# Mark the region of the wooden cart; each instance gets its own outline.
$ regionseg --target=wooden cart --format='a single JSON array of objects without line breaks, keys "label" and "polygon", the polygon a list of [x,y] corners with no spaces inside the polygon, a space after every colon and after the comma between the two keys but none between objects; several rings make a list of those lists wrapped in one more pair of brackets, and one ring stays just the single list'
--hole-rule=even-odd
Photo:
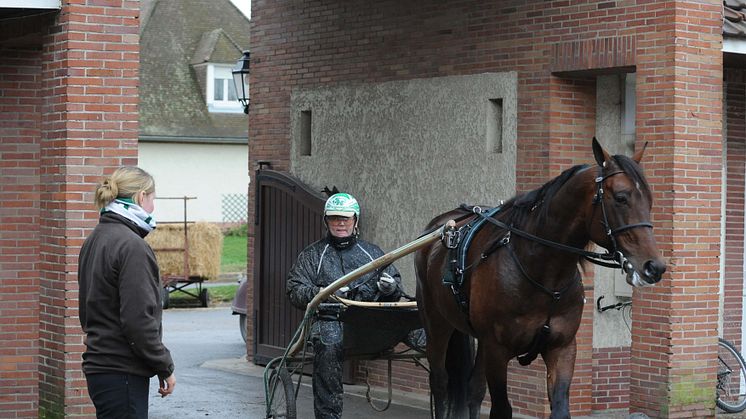
[{"label": "wooden cart", "polygon": [[[162,308],[167,309],[170,305],[170,294],[176,292],[181,292],[197,300],[202,307],[208,307],[209,303],[209,290],[202,285],[206,278],[190,274],[189,261],[189,238],[188,231],[189,225],[195,223],[188,221],[187,213],[187,205],[188,201],[196,199],[195,197],[182,196],[184,197],[158,197],[155,199],[164,200],[183,200],[183,220],[160,222],[160,224],[183,224],[184,236],[184,243],[183,247],[160,247],[152,249],[157,252],[179,252],[183,253],[183,269],[181,275],[176,275],[166,274],[161,276],[161,280],[163,287],[161,292],[162,302]],[[196,289],[192,286],[196,284]]]}]

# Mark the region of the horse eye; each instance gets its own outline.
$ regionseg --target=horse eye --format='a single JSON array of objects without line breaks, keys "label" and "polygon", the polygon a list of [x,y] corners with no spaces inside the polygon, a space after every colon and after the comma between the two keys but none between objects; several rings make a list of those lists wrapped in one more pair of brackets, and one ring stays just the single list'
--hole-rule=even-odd
[{"label": "horse eye", "polygon": [[626,195],[622,194],[615,194],[614,197],[616,203],[621,204],[625,204],[627,203],[627,199]]}]

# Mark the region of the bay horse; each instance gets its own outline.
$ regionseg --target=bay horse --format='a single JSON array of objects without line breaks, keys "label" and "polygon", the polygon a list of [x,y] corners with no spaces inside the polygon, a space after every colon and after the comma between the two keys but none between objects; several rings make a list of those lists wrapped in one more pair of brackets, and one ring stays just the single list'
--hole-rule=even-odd
[{"label": "bay horse", "polygon": [[[667,268],[657,248],[650,221],[652,194],[639,164],[645,147],[631,158],[621,155],[610,156],[593,137],[592,147],[597,166],[580,165],[570,168],[538,189],[515,197],[488,214],[478,209],[456,209],[435,217],[426,228],[436,228],[449,219],[456,219],[459,227],[484,218],[482,226],[472,235],[458,274],[463,273],[463,283],[457,287],[444,285],[444,279],[455,267],[454,247],[439,240],[415,253],[418,307],[427,337],[427,357],[430,369],[429,381],[437,418],[477,418],[488,385],[492,403],[490,418],[512,418],[512,410],[507,392],[507,369],[509,360],[516,357],[525,366],[540,354],[547,369],[547,389],[552,418],[570,418],[569,394],[576,356],[576,333],[579,327],[585,299],[579,268],[583,257],[595,257],[597,264],[622,268],[631,286],[644,286],[657,283]],[[609,251],[603,255],[585,250],[592,241]]]}]

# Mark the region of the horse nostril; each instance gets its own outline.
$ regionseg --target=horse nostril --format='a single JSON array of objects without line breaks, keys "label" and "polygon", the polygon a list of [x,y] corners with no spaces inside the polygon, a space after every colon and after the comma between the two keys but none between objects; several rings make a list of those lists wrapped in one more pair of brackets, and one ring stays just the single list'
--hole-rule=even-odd
[{"label": "horse nostril", "polygon": [[646,277],[652,279],[652,283],[656,283],[656,282],[660,281],[662,275],[666,270],[665,264],[659,262],[654,260],[650,260],[644,263],[644,273]]}]

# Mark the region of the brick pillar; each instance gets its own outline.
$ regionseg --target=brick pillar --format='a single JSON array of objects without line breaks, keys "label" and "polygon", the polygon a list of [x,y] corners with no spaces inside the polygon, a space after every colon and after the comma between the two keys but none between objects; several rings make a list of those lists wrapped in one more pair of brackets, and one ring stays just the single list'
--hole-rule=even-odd
[{"label": "brick pillar", "polygon": [[82,336],[78,320],[77,259],[82,242],[96,222],[97,214],[92,204],[95,185],[104,173],[111,173],[118,165],[136,165],[138,128],[137,96],[139,57],[139,1],[114,1],[103,3],[91,0],[64,3],[56,21],[44,38],[42,65],[42,99],[40,174],[41,180],[40,215],[40,363],[39,416],[43,418],[88,417],[93,413],[81,368]]},{"label": "brick pillar", "polygon": [[38,309],[39,271],[38,257],[39,253],[39,116],[41,100],[36,96],[40,88],[40,51],[0,51],[3,63],[0,72],[0,106],[4,109],[0,114],[0,293],[0,339],[3,343],[0,352],[0,412],[12,412],[13,418],[36,418],[38,410],[38,388],[37,384],[39,351]]},{"label": "brick pillar", "polygon": [[637,143],[651,142],[643,164],[654,193],[653,221],[659,246],[668,262],[668,270],[662,281],[654,287],[635,291],[633,309],[632,347],[630,391],[630,412],[643,412],[652,417],[714,417],[714,390],[716,366],[716,344],[718,313],[722,147],[722,2],[714,0],[695,2],[680,1],[650,4],[656,11],[656,17],[650,32],[641,35],[637,42]]}]

